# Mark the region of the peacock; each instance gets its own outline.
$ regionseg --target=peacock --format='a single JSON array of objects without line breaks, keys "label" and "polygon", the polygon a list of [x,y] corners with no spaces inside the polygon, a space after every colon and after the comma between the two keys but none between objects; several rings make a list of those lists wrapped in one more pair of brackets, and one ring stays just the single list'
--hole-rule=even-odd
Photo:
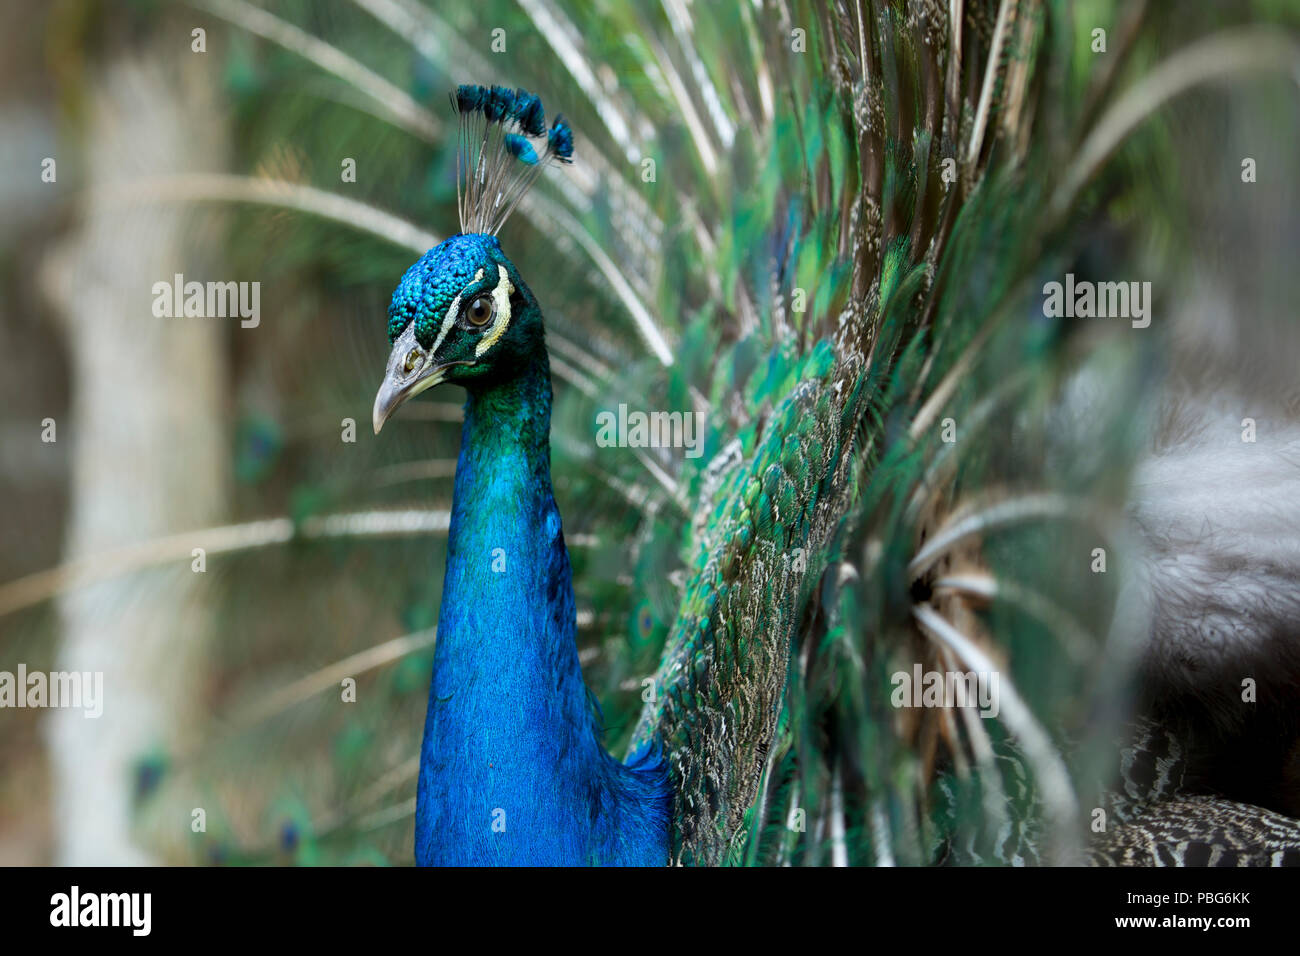
[{"label": "peacock", "polygon": [[[571,163],[573,136],[561,116],[547,132],[541,100],[524,90],[462,86],[455,93],[465,167],[460,232],[431,249],[407,271],[388,308],[388,337],[393,347],[373,411],[374,433],[405,400],[445,381],[463,385],[468,393],[453,495],[443,588],[416,807],[416,860],[421,864],[663,865],[668,859],[669,787],[663,758],[647,749],[623,764],[605,752],[578,662],[572,573],[550,478],[551,383],[539,304],[494,237],[530,182],[549,162]],[[529,137],[547,138],[540,157]]]},{"label": "peacock", "polygon": [[[137,5],[156,64],[68,82],[92,94],[87,153],[140,165],[89,183],[80,208],[88,230],[114,231],[184,213],[163,252],[263,282],[263,323],[196,350],[231,392],[195,405],[229,435],[229,489],[212,489],[210,513],[84,553],[0,589],[27,657],[117,607],[187,648],[158,684],[179,689],[163,713],[89,728],[55,715],[56,790],[75,805],[79,746],[101,737],[114,763],[99,783],[123,811],[79,836],[82,854],[111,825],[116,847],[199,863],[389,863],[562,865],[1300,864],[1300,662],[1294,632],[1300,561],[1292,275],[1283,252],[1296,220],[1294,117],[1300,22],[1283,4],[1231,4],[1193,13],[1099,0],[765,0],[756,3],[489,1],[452,12],[419,0],[199,0],[190,8]],[[177,138],[139,158],[106,118],[144,90],[174,116],[203,115],[204,149]],[[83,247],[68,239],[42,275],[50,300],[75,313],[65,280]],[[54,658],[73,668],[86,652],[67,635]],[[177,456],[211,435],[173,431]],[[383,356],[374,329],[390,291]],[[1069,288],[1069,310],[1050,307],[1052,287]]]}]

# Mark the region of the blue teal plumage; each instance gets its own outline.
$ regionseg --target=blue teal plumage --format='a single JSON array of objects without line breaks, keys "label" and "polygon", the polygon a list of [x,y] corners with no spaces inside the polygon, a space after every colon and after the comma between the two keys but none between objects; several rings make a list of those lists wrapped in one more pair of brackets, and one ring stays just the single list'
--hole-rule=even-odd
[{"label": "blue teal plumage", "polygon": [[416,341],[425,349],[433,344],[444,313],[458,294],[493,288],[498,280],[494,270],[473,287],[469,283],[477,270],[491,263],[507,264],[495,237],[480,236],[469,242],[470,237],[455,237],[430,250],[407,270],[394,293],[388,309],[388,337],[390,346],[408,325],[415,323]]}]

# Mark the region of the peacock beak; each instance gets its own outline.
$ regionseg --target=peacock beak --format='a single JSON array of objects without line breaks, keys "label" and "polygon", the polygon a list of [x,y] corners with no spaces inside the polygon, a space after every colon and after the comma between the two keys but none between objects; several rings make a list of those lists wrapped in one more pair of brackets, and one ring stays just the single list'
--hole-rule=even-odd
[{"label": "peacock beak", "polygon": [[395,342],[387,362],[385,375],[376,396],[373,411],[373,430],[378,435],[383,425],[396,409],[409,399],[442,382],[449,365],[435,363],[432,356],[415,342],[414,327],[410,326]]},{"label": "peacock beak", "polygon": [[399,384],[392,381],[390,377],[386,376],[377,393],[373,410],[372,422],[375,434],[379,434],[383,425],[398,406],[404,402],[407,396]]},{"label": "peacock beak", "polygon": [[396,378],[390,374],[386,375],[377,393],[372,415],[373,426],[375,434],[379,433],[383,425],[396,409],[412,397],[442,382],[448,366],[436,366],[429,368],[426,374],[411,376],[411,381],[403,381],[400,377]]}]

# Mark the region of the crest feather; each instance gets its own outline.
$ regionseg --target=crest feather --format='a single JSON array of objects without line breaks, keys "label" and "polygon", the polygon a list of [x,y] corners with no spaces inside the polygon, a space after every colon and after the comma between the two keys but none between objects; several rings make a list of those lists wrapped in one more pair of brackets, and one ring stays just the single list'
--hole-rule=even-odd
[{"label": "crest feather", "polygon": [[[496,234],[545,166],[552,162],[567,164],[572,163],[573,129],[559,115],[548,132],[541,98],[524,89],[466,84],[458,87],[451,99],[460,121],[457,195],[461,233]],[[540,149],[533,141],[545,139]]]}]

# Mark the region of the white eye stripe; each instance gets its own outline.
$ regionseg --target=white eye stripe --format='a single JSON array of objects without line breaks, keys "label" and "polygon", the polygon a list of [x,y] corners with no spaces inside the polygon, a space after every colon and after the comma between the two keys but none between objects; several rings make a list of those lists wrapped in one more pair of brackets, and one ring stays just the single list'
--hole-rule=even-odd
[{"label": "white eye stripe", "polygon": [[457,294],[444,316],[438,335],[429,351],[430,357],[435,354],[448,334],[454,322],[460,306],[461,296]]},{"label": "white eye stripe", "polygon": [[[457,294],[445,314],[438,335],[428,353],[430,357],[434,356],[450,331],[459,313],[462,298],[461,294]],[[484,268],[478,268],[472,284],[481,281],[485,273]]]},{"label": "white eye stripe", "polygon": [[515,290],[504,267],[498,264],[499,281],[492,293],[496,308],[496,318],[491,328],[480,340],[476,347],[475,356],[480,357],[497,342],[508,328],[511,316],[510,297]]}]

